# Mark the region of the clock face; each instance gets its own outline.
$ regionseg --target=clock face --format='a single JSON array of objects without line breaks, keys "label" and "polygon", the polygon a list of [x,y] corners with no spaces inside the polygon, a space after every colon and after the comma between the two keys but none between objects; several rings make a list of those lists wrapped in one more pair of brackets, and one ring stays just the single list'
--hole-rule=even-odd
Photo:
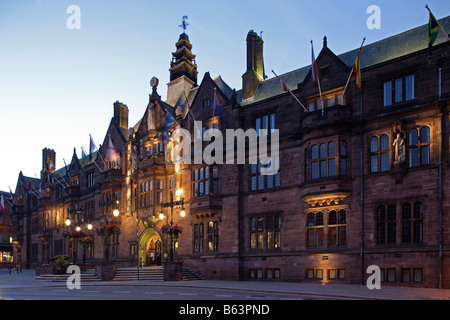
[{"label": "clock face", "polygon": [[157,87],[159,82],[159,81],[156,77],[152,77],[151,82],[150,80],[150,85],[153,87]]}]

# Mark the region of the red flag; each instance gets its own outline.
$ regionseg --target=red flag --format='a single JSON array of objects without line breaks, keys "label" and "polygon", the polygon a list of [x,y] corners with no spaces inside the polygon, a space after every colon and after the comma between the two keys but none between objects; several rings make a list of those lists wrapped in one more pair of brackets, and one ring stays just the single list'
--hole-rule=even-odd
[{"label": "red flag", "polygon": [[314,51],[313,48],[313,44],[311,40],[311,46],[312,64],[312,84],[314,89],[316,88],[316,84],[318,80],[319,72],[318,65],[315,59]]},{"label": "red flag", "polygon": [[288,92],[289,90],[284,82],[280,79],[284,92]]},{"label": "red flag", "polygon": [[48,157],[48,171],[49,173],[53,173],[55,171],[55,167],[54,165]]},{"label": "red flag", "polygon": [[2,194],[0,201],[0,210],[4,210],[5,208],[4,200],[4,196]]},{"label": "red flag", "polygon": [[365,36],[359,50],[353,67],[353,71],[356,78],[356,84],[359,90],[363,89],[362,88],[361,78],[360,61],[360,53],[365,40]]}]

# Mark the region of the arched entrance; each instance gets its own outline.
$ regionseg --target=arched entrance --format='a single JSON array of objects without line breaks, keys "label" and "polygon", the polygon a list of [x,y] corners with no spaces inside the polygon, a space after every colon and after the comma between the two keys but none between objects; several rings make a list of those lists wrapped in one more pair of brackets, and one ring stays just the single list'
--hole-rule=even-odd
[{"label": "arched entrance", "polygon": [[162,261],[162,241],[160,235],[154,229],[150,228],[144,231],[140,238],[139,243],[139,256],[140,266],[161,265]]}]

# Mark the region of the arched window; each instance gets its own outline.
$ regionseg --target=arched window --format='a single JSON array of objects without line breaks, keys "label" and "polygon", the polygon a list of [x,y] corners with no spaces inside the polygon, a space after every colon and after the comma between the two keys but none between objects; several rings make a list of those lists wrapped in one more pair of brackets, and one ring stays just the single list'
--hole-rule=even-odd
[{"label": "arched window", "polygon": [[328,229],[328,236],[329,246],[346,246],[346,211],[342,209],[337,212],[334,210],[329,211]]},{"label": "arched window", "polygon": [[336,143],[332,141],[328,143],[321,143],[319,147],[317,145],[313,145],[311,149],[311,178],[314,179],[328,177],[336,176]]},{"label": "arched window", "polygon": [[323,247],[323,212],[319,212],[315,213],[311,212],[307,214],[307,247]]}]

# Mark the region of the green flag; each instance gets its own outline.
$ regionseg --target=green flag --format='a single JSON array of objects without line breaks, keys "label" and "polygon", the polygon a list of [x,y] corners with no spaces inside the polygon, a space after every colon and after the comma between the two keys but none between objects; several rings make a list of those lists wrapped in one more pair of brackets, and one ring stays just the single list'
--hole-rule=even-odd
[{"label": "green flag", "polygon": [[83,162],[88,160],[88,156],[82,147],[82,160]]},{"label": "green flag", "polygon": [[429,50],[431,53],[431,48],[437,37],[440,29],[440,27],[436,19],[430,10],[429,15],[428,34],[428,42]]}]

